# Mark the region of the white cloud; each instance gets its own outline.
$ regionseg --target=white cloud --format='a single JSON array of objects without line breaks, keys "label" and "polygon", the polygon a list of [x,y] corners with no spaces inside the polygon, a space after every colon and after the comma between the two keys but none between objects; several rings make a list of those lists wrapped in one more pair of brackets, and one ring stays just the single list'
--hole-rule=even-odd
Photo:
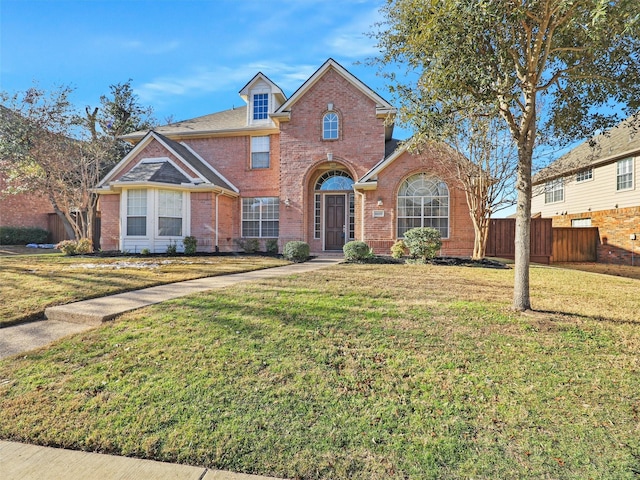
[{"label": "white cloud", "polygon": [[155,103],[167,96],[183,96],[194,97],[204,94],[215,92],[238,92],[257,72],[262,72],[287,93],[290,94],[315,72],[319,65],[290,65],[279,62],[267,62],[243,64],[237,67],[220,66],[212,68],[199,68],[186,75],[173,75],[160,77],[143,84],[135,89],[138,96],[143,103]]}]

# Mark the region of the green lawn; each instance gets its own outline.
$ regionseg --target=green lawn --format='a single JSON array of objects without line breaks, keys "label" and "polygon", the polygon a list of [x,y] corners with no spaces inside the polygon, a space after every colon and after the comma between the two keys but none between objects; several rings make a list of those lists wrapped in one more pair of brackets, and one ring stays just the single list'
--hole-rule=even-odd
[{"label": "green lawn", "polygon": [[42,317],[46,307],[167,283],[223,274],[241,272],[281,265],[290,263],[273,257],[243,256],[144,257],[140,256],[104,258],[93,256],[76,256],[70,257],[51,253],[39,255],[0,256],[0,326]]},{"label": "green lawn", "polygon": [[463,267],[344,264],[307,274],[270,280],[187,297],[125,315],[116,322],[67,339],[48,349],[0,362],[0,438],[184,463],[234,471],[303,479],[447,479],[474,478],[633,479],[640,472],[640,312],[639,280],[536,266],[532,271],[532,302],[539,312],[522,315],[509,311],[513,271]]}]

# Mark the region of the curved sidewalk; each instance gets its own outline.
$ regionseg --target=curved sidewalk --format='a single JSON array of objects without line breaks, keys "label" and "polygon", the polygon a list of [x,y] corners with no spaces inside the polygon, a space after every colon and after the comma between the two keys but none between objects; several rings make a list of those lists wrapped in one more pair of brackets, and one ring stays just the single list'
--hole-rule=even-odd
[{"label": "curved sidewalk", "polygon": [[[239,283],[298,274],[313,271],[340,263],[343,258],[333,257],[319,257],[308,262],[242,273],[210,277],[164,285],[50,308],[46,310],[47,321],[39,321],[0,329],[0,359],[39,348],[65,336],[92,328],[125,312],[164,301],[195,293],[222,288]],[[114,479],[165,480],[276,480],[271,477],[257,476],[154,461],[31,445],[0,440],[0,479],[5,480],[109,480]]]}]

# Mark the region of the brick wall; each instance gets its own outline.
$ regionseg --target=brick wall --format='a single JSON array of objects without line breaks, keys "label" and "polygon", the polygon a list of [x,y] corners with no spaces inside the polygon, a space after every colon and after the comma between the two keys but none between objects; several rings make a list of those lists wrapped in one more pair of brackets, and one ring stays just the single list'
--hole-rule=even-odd
[{"label": "brick wall", "polygon": [[[37,227],[48,230],[48,214],[53,213],[53,209],[49,201],[46,197],[37,194],[27,193],[12,195],[0,193],[0,222],[0,226],[23,227]],[[0,177],[0,192],[6,187],[4,181]]]},{"label": "brick wall", "polygon": [[[364,208],[364,241],[372,247],[376,253],[389,254],[391,245],[397,240],[397,194],[403,182],[413,174],[426,173],[446,182],[449,190],[449,239],[444,239],[440,255],[449,256],[471,256],[473,249],[474,231],[465,197],[464,191],[459,187],[458,180],[454,178],[443,164],[442,153],[435,149],[429,149],[417,156],[406,152],[378,174],[378,189],[371,191],[365,191]],[[384,218],[373,218],[373,211],[384,211]],[[356,228],[356,237],[361,237],[360,230]],[[378,200],[382,201],[382,206],[378,205]]]},{"label": "brick wall", "polygon": [[[321,251],[323,241],[314,239],[314,188],[317,178],[328,169],[340,169],[348,171],[355,180],[361,177],[384,156],[384,120],[376,117],[376,104],[338,73],[331,69],[291,107],[291,121],[281,123],[281,150],[280,197],[282,201],[289,199],[290,207],[281,206],[280,234],[282,243],[292,240],[302,240],[309,243],[312,251]],[[322,120],[330,102],[339,118],[339,138],[335,140],[322,140]],[[327,153],[333,154],[332,162],[328,161]]]},{"label": "brick wall", "polygon": [[101,195],[99,201],[99,209],[101,212],[101,227],[100,246],[103,251],[111,251],[119,249],[120,227],[119,216],[121,194],[110,194],[108,195]]},{"label": "brick wall", "polygon": [[[591,226],[598,227],[600,240],[597,251],[598,262],[616,264],[631,265],[633,260],[634,265],[640,265],[640,211],[640,207],[623,208],[556,216],[552,217],[553,227],[571,227],[573,219],[591,218]],[[637,235],[637,240],[633,241],[629,238],[633,234]]]}]

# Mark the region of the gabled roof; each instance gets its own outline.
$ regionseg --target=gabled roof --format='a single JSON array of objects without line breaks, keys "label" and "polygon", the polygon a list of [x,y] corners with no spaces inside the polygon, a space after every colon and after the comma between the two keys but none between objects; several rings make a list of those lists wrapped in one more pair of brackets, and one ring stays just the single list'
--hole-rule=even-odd
[{"label": "gabled roof", "polygon": [[252,85],[258,81],[262,81],[268,84],[270,88],[271,93],[279,97],[280,103],[285,102],[287,97],[277,84],[272,81],[265,75],[261,72],[258,72],[239,92],[239,94],[244,101],[248,103],[249,92]]},{"label": "gabled roof", "polygon": [[[120,186],[125,183],[134,183],[147,182],[173,184],[178,184],[188,187],[216,187],[232,194],[240,191],[214,168],[206,162],[194,151],[186,145],[170,139],[154,131],[150,131],[102,180],[98,185],[98,188],[108,189],[112,186]],[[156,162],[152,160],[142,161],[124,175],[116,180],[112,180],[129,164],[130,160],[144,150],[152,141],[157,141],[183,163],[189,166],[193,172],[196,172],[197,176],[189,179],[186,173],[177,169],[174,165],[165,166],[159,165],[166,162],[160,160]]]},{"label": "gabled roof", "polygon": [[591,168],[616,161],[616,160],[640,153],[640,113],[636,113],[606,132],[595,136],[579,145],[536,174],[533,179],[533,185],[538,184],[591,167]]},{"label": "gabled roof", "polygon": [[191,181],[171,163],[164,161],[156,161],[154,162],[142,162],[137,165],[120,178],[117,182],[147,182],[164,183],[178,185]]},{"label": "gabled roof", "polygon": [[395,108],[388,102],[373,90],[348,71],[337,62],[330,57],[298,90],[282,105],[278,109],[272,116],[278,118],[286,118],[289,116],[291,107],[301,98],[305,95],[306,92],[322,78],[327,71],[332,69],[339,74],[372,100],[376,105],[377,115],[384,116],[395,114]]},{"label": "gabled roof", "polygon": [[377,188],[377,178],[378,174],[404,153],[408,150],[409,142],[402,142],[396,139],[391,139],[385,143],[385,156],[362,177],[353,185],[357,189],[373,189]]}]

